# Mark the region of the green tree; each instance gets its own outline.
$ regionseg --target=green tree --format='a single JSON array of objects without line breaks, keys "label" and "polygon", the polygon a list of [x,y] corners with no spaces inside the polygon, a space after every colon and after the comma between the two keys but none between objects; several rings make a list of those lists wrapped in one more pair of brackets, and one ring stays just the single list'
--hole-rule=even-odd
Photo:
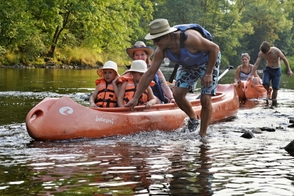
[{"label": "green tree", "polygon": [[57,0],[53,1],[32,1],[32,7],[37,8],[35,12],[35,18],[39,21],[40,27],[51,35],[51,45],[47,55],[53,58],[56,47],[73,46],[81,46],[90,47],[101,53],[104,52],[113,52],[124,48],[129,45],[130,38],[137,37],[136,33],[140,32],[139,22],[142,15],[150,19],[152,9],[144,9],[144,7],[150,7],[151,4],[147,1],[142,2],[138,1],[108,0]]},{"label": "green tree", "polygon": [[0,15],[1,29],[1,40],[0,45],[5,49],[9,49],[14,52],[27,53],[30,48],[35,52],[31,57],[36,57],[42,55],[54,57],[57,48],[61,49],[79,47],[84,47],[94,51],[100,54],[109,54],[114,53],[113,56],[117,56],[121,54],[125,56],[125,48],[130,46],[132,40],[143,36],[143,29],[142,25],[147,26],[145,21],[151,21],[152,5],[148,0],[141,1],[137,0],[123,1],[125,0],[31,0],[14,0],[6,1],[0,5],[1,10],[6,10]]},{"label": "green tree", "polygon": [[181,1],[167,0],[165,1],[158,1],[154,2],[155,7],[154,18],[164,18],[168,19],[171,25],[187,23],[198,23],[212,33],[214,40],[220,47],[222,55],[222,61],[224,65],[228,65],[230,56],[236,55],[236,47],[240,46],[239,39],[243,37],[247,32],[247,34],[252,33],[252,28],[249,22],[241,24],[240,21],[242,16],[240,15],[244,8],[245,1],[211,0],[183,0]]},{"label": "green tree", "polygon": [[253,64],[259,51],[259,47],[262,41],[267,41],[273,44],[276,43],[283,43],[287,42],[287,38],[292,37],[290,33],[292,27],[292,23],[287,17],[288,13],[284,11],[289,10],[287,3],[282,3],[282,1],[274,0],[261,0],[259,1],[253,1],[246,5],[246,9],[243,13],[243,17],[242,21],[250,21],[251,25],[253,26],[254,32],[252,35],[248,35],[244,36],[243,40],[247,40],[247,48],[251,53],[251,57]]},{"label": "green tree", "polygon": [[1,2],[0,7],[1,11],[0,16],[0,45],[7,51],[11,51],[22,57],[19,58],[24,61],[28,61],[33,59],[45,50],[45,46],[42,40],[43,36],[42,32],[36,27],[36,22],[33,18],[30,11],[27,11],[31,8],[28,5],[28,1],[24,0],[23,1],[17,0],[13,0],[9,1],[5,1]]}]

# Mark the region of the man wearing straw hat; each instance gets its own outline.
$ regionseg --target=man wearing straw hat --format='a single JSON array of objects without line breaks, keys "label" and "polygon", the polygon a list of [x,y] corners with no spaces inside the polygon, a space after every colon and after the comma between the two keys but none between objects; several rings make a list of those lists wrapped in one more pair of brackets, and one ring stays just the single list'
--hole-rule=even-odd
[{"label": "man wearing straw hat", "polygon": [[154,58],[150,67],[146,73],[142,77],[138,86],[136,93],[131,101],[124,106],[133,108],[137,103],[139,98],[143,91],[147,88],[160,66],[163,59],[167,57],[173,62],[175,62],[181,65],[177,72],[175,88],[174,88],[173,93],[176,103],[189,117],[187,128],[190,131],[195,131],[199,123],[197,116],[193,110],[190,102],[186,99],[186,95],[200,77],[201,79],[201,97],[200,99],[202,108],[200,118],[201,118],[200,129],[199,133],[202,138],[206,136],[207,129],[211,119],[212,111],[211,96],[215,95],[218,82],[219,67],[220,59],[220,53],[219,46],[213,42],[203,37],[201,33],[193,29],[188,29],[183,32],[178,30],[176,27],[171,27],[166,19],[156,19],[149,24],[149,32],[144,39],[148,40],[152,40],[157,47],[154,54]]}]

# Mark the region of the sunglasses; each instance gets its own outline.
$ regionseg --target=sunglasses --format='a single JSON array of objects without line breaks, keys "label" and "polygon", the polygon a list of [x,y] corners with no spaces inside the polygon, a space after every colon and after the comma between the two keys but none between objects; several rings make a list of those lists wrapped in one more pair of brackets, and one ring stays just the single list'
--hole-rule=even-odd
[{"label": "sunglasses", "polygon": [[159,42],[164,36],[165,35],[158,37],[154,39],[153,38],[153,42]]}]

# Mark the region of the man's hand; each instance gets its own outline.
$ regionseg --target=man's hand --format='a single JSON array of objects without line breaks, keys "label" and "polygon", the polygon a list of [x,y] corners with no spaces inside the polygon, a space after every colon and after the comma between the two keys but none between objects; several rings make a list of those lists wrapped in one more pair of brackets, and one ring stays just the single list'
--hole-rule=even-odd
[{"label": "man's hand", "polygon": [[137,107],[138,101],[138,99],[134,98],[133,98],[123,107],[130,107],[131,110],[133,110],[136,105]]},{"label": "man's hand", "polygon": [[202,78],[202,85],[205,87],[209,87],[212,81],[212,75],[210,74],[205,74]]},{"label": "man's hand", "polygon": [[293,73],[290,69],[287,73],[287,74],[290,78],[293,74]]},{"label": "man's hand", "polygon": [[145,107],[147,108],[151,108],[153,104],[148,101],[149,102],[147,102]]}]

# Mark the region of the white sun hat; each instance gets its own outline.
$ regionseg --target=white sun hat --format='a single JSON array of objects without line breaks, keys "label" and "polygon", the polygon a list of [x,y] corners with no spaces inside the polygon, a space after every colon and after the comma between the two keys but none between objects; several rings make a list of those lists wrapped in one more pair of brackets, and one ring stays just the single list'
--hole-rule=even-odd
[{"label": "white sun hat", "polygon": [[132,61],[130,68],[130,69],[125,72],[134,72],[145,73],[147,70],[147,65],[145,61],[141,60],[136,60]]},{"label": "white sun hat", "polygon": [[113,61],[109,60],[110,61],[106,61],[103,66],[103,67],[97,70],[97,74],[101,77],[103,76],[103,70],[106,69],[111,69],[115,71],[118,76],[119,76],[118,72],[118,68],[117,64]]}]

